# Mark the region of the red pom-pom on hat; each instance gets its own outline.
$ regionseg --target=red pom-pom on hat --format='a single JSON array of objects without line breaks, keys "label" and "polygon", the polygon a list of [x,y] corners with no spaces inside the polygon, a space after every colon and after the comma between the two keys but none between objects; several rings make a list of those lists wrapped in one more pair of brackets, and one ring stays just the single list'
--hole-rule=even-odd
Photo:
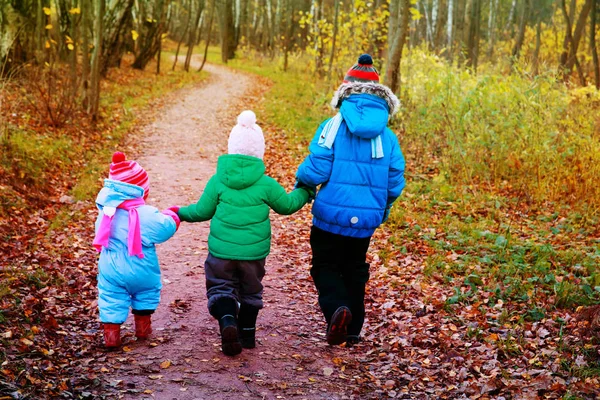
[{"label": "red pom-pom on hat", "polygon": [[149,178],[147,173],[136,161],[130,160],[126,160],[125,154],[121,152],[115,152],[112,157],[112,162],[109,169],[109,179],[120,181],[142,187],[144,190],[144,198],[146,198],[149,190]]},{"label": "red pom-pom on hat", "polygon": [[121,162],[126,161],[126,157],[124,153],[118,151],[114,153],[112,157],[112,161],[113,163],[117,163]]}]

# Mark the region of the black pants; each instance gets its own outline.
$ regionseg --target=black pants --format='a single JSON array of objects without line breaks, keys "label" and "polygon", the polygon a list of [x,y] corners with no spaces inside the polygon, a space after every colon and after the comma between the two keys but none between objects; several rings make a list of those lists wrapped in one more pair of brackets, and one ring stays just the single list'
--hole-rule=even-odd
[{"label": "black pants", "polygon": [[209,253],[205,263],[205,272],[208,306],[210,311],[216,301],[222,298],[231,298],[237,302],[244,304],[244,303],[259,309],[263,308],[263,289],[262,280],[265,274],[265,259],[253,260],[234,260],[218,258]]},{"label": "black pants", "polygon": [[337,307],[344,306],[348,307],[352,313],[352,321],[348,328],[348,335],[359,335],[364,322],[365,310],[364,304],[365,286],[369,278],[369,265],[366,261],[366,255],[371,238],[354,238],[330,233],[313,226],[311,230],[310,242],[313,256],[312,261],[311,275],[319,294],[319,304],[328,324]]}]

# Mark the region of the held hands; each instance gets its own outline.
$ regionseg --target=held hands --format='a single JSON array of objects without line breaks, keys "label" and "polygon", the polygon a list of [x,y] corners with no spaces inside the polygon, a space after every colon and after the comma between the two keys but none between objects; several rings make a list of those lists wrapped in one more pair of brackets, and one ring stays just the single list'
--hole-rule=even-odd
[{"label": "held hands", "polygon": [[309,197],[307,202],[309,203],[313,201],[315,199],[316,195],[316,188],[305,184],[297,179],[295,186],[293,187],[296,189],[303,189],[308,192]]},{"label": "held hands", "polygon": [[179,213],[178,212],[180,208],[179,206],[172,206],[162,211],[163,214],[172,217],[176,225],[176,229],[177,231],[180,225],[180,219],[177,213]]}]

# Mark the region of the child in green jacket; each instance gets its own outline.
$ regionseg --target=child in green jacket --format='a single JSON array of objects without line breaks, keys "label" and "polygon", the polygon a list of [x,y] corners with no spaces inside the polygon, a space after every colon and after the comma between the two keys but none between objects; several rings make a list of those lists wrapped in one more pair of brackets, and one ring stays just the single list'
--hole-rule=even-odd
[{"label": "child in green jacket", "polygon": [[208,243],[209,253],[205,263],[205,271],[208,305],[211,315],[219,321],[223,353],[230,356],[238,354],[245,348],[255,348],[255,326],[258,313],[263,306],[262,294],[264,289],[261,282],[265,272],[265,260],[270,251],[271,231],[269,215],[270,208],[280,214],[289,215],[299,210],[309,200],[309,189],[299,188],[288,194],[277,181],[266,175],[263,160],[265,147],[263,134],[252,111],[244,111],[238,117],[238,123],[231,132],[228,143],[228,154],[219,157],[216,174],[209,180],[198,203],[176,209],[181,221],[192,222],[211,220]]}]

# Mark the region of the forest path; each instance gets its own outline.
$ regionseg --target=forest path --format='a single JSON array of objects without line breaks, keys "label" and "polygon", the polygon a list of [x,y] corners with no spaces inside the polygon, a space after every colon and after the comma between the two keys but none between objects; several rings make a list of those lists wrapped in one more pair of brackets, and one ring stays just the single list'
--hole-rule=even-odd
[{"label": "forest path", "polygon": [[[301,250],[279,245],[283,224],[294,224],[293,217],[273,216],[273,251],[267,260],[267,274],[265,278],[265,306],[258,318],[257,347],[232,358],[221,354],[218,324],[207,312],[203,264],[206,257],[209,222],[191,224],[183,223],[175,236],[158,249],[162,269],[163,289],[160,305],[153,317],[153,335],[150,340],[137,342],[133,336],[132,316],[123,326],[124,346],[122,350],[106,353],[106,364],[109,368],[104,375],[119,398],[132,399],[287,399],[346,399],[341,381],[346,378],[331,374],[346,350],[327,346],[324,340],[325,325],[319,317],[315,294],[305,295],[312,287],[306,265],[293,265],[285,272],[290,263],[287,254],[307,251],[304,242]],[[197,201],[209,178],[215,173],[217,157],[226,152],[228,135],[240,111],[253,107],[267,88],[251,76],[213,65],[205,65],[210,76],[206,84],[178,92],[173,103],[163,105],[156,120],[142,129],[142,137],[137,159],[148,172],[151,178],[149,203],[162,209],[172,205],[185,205]],[[296,244],[308,239],[307,235],[297,239]],[[301,258],[308,260],[308,253]]]}]

